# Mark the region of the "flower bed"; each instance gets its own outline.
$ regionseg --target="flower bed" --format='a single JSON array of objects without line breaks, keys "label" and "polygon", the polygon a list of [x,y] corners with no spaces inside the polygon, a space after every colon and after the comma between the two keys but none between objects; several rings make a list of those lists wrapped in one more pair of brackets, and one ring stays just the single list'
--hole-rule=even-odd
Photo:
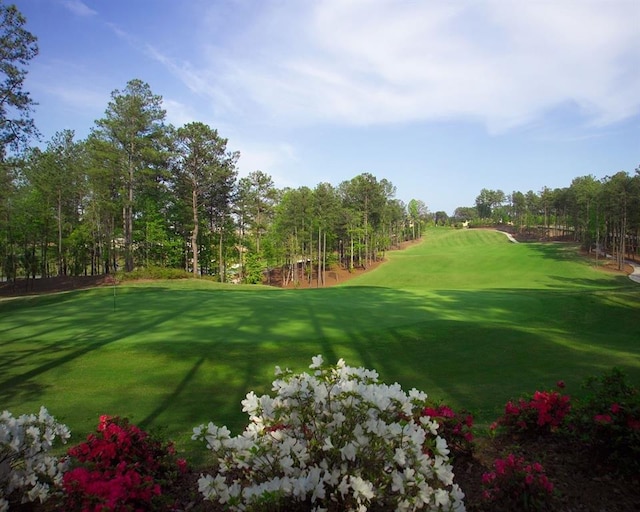
[{"label": "flower bed", "polygon": [[164,443],[124,419],[118,417],[102,416],[95,434],[90,434],[85,442],[71,448],[68,452],[72,469],[65,473],[63,483],[66,510],[88,512],[96,510],[104,511],[125,512],[132,510],[161,509],[170,504],[170,500],[163,499],[163,491],[170,487],[179,473],[186,471],[186,461],[175,458],[175,450],[172,444]]},{"label": "flower bed", "polygon": [[409,510],[464,510],[461,491],[455,483],[448,456],[449,452],[445,439],[438,435],[438,422],[423,414],[427,404],[425,394],[416,390],[405,393],[397,383],[390,386],[379,383],[375,371],[349,367],[341,359],[336,366],[325,367],[321,356],[313,358],[312,374],[277,370],[278,379],[273,383],[274,397],[249,394],[242,403],[251,420],[243,434],[232,438],[228,429],[211,424],[195,428],[194,438],[205,442],[214,455],[215,471],[199,479],[199,487],[205,498],[235,510],[277,508],[324,511]]},{"label": "flower bed", "polygon": [[249,393],[242,404],[250,419],[245,431],[235,438],[227,428],[211,423],[194,428],[193,438],[206,444],[211,451],[211,463],[198,478],[182,459],[178,459],[172,444],[160,440],[122,418],[102,416],[95,433],[60,457],[50,455],[55,442],[65,443],[70,435],[68,428],[55,420],[43,406],[38,415],[13,416],[7,410],[0,415],[0,512],[30,506],[29,510],[110,511],[157,510],[221,511],[226,510],[327,510],[387,511],[392,510],[465,510],[476,512],[507,510],[640,510],[640,394],[617,369],[585,383],[586,396],[578,401],[565,394],[562,382],[554,391],[538,391],[507,403],[489,438],[473,432],[473,415],[433,401],[417,389],[405,393],[398,384],[388,385],[379,382],[375,371],[347,366],[344,361],[327,367],[318,355],[307,373],[296,374],[278,369],[272,396]]},{"label": "flower bed", "polygon": [[25,415],[15,418],[8,410],[0,414],[0,512],[8,511],[10,501],[24,503],[37,501],[44,502],[49,498],[51,489],[60,486],[66,466],[66,462],[50,455],[51,448],[58,439],[64,444],[70,436],[69,428],[59,423],[48,412],[46,408],[42,407],[38,414]]}]

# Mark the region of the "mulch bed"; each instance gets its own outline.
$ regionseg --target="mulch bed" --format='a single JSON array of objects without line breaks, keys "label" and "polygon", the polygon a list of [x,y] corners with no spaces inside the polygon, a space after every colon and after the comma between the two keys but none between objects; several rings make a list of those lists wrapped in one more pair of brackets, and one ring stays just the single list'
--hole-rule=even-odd
[{"label": "mulch bed", "polygon": [[640,510],[640,475],[617,475],[615,467],[606,467],[595,455],[580,445],[573,445],[565,439],[548,436],[536,438],[521,438],[506,435],[495,438],[481,438],[476,440],[476,450],[472,456],[459,458],[453,462],[455,479],[465,494],[465,502],[468,512],[488,512],[493,509],[482,504],[482,474],[493,470],[493,462],[498,458],[503,458],[511,452],[523,457],[529,462],[541,462],[549,479],[554,485],[554,497],[546,510],[550,512],[627,512]]},{"label": "mulch bed", "polygon": [[111,276],[99,275],[101,276],[64,276],[44,278],[28,279],[19,279],[14,282],[0,282],[0,297],[9,297],[25,295],[31,295],[60,292],[80,289],[84,289],[112,283]]},{"label": "mulch bed", "polygon": [[[496,512],[495,508],[482,503],[482,474],[493,470],[493,463],[496,458],[504,458],[510,451],[522,456],[529,462],[539,462],[544,466],[546,474],[554,485],[554,496],[544,509],[547,512],[628,512],[640,510],[640,475],[630,476],[617,476],[614,468],[607,468],[594,459],[593,455],[579,446],[573,446],[558,438],[548,437],[523,439],[508,436],[476,439],[476,448],[473,455],[459,457],[453,461],[455,480],[465,494],[465,505],[468,512]],[[203,501],[197,490],[199,471],[195,470],[183,476],[176,489],[166,490],[176,500],[177,510],[190,510],[194,512],[221,512],[224,508],[216,504]]]}]

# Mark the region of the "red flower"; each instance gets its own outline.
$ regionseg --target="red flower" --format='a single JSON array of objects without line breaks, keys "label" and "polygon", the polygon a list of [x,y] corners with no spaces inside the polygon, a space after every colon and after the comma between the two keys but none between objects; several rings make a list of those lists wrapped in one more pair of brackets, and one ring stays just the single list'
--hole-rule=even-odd
[{"label": "red flower", "polygon": [[448,418],[454,418],[455,414],[452,409],[444,405],[439,408],[439,414],[441,417]]},{"label": "red flower", "polygon": [[487,503],[508,501],[515,505],[519,503],[525,508],[532,498],[540,504],[553,493],[553,485],[548,479],[541,464],[537,463],[527,464],[524,459],[513,454],[509,454],[505,459],[498,459],[494,461],[495,471],[483,474],[482,479],[483,492],[482,499]]},{"label": "red flower", "polygon": [[518,415],[521,413],[521,409],[515,405],[510,401],[506,403],[505,409],[505,413],[508,414],[514,415]]},{"label": "red flower", "polygon": [[438,416],[436,409],[435,409],[431,407],[427,407],[423,410],[422,415],[424,416],[428,416],[432,418]]},{"label": "red flower", "polygon": [[70,449],[68,454],[84,465],[76,468],[63,476],[63,484],[67,494],[68,508],[85,512],[123,512],[148,510],[149,502],[155,497],[161,495],[161,487],[155,480],[173,478],[177,471],[186,472],[186,464],[185,459],[175,460],[175,450],[172,444],[155,440],[137,426],[129,424],[128,420],[115,417],[101,416],[97,429],[97,434],[89,434],[86,442]]},{"label": "red flower", "polygon": [[457,454],[468,453],[472,451],[472,447],[473,435],[471,430],[473,425],[473,416],[470,414],[458,414],[450,407],[443,404],[424,407],[421,412],[421,416],[429,418],[438,423],[440,435],[447,440],[448,446],[452,453]]},{"label": "red flower", "polygon": [[596,423],[607,424],[611,423],[612,419],[610,415],[606,414],[597,414],[599,415],[595,415],[593,419]]},{"label": "red flower", "polygon": [[640,420],[629,417],[627,420],[627,425],[630,429],[635,430],[640,430]]},{"label": "red flower", "polygon": [[487,484],[495,480],[496,476],[496,474],[492,472],[490,473],[483,473],[482,478],[482,482],[483,484]]}]

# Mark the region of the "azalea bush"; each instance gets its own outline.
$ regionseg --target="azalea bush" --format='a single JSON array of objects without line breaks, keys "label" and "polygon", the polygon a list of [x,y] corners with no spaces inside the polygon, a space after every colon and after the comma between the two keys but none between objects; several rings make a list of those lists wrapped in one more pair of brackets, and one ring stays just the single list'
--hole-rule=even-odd
[{"label": "azalea bush", "polygon": [[205,499],[219,503],[231,510],[314,510],[319,511],[464,510],[463,494],[455,483],[446,442],[438,433],[439,423],[422,413],[428,404],[426,394],[416,390],[405,393],[398,384],[388,385],[379,383],[376,371],[347,366],[342,359],[334,366],[325,366],[321,356],[313,357],[310,373],[296,374],[276,367],[276,379],[273,383],[274,396],[257,396],[251,391],[242,402],[244,412],[248,413],[250,422],[241,435],[233,437],[228,429],[211,423],[194,428],[193,439],[203,441],[213,453],[214,472],[200,476],[199,489]]},{"label": "azalea bush", "polygon": [[565,384],[561,381],[556,386],[561,390],[536,391],[530,396],[521,398],[517,401],[509,401],[505,406],[505,412],[498,420],[491,425],[491,430],[503,429],[510,433],[534,434],[538,435],[557,431],[563,424],[571,409],[571,401],[569,396],[562,393]]},{"label": "azalea bush", "polygon": [[465,411],[460,411],[456,413],[452,408],[445,404],[437,404],[429,402],[427,406],[422,410],[422,415],[430,418],[439,424],[438,434],[446,439],[450,451],[452,456],[459,456],[470,455],[473,451],[473,415]]},{"label": "azalea bush", "polygon": [[494,470],[483,474],[482,479],[483,492],[482,497],[484,504],[494,511],[511,511],[515,510],[530,511],[537,511],[548,510],[553,496],[553,485],[549,480],[542,465],[538,463],[527,463],[523,457],[516,456],[512,453],[503,459],[497,459],[494,463]]},{"label": "azalea bush", "polygon": [[44,502],[61,482],[66,462],[50,454],[57,440],[64,444],[70,436],[69,428],[58,422],[49,413],[45,407],[41,407],[38,414],[25,414],[16,418],[8,411],[0,413],[0,511],[9,510],[10,503]]},{"label": "azalea bush", "polygon": [[608,463],[617,470],[630,473],[640,474],[640,391],[628,383],[625,374],[620,370],[615,368],[601,376],[589,378],[584,385],[586,396],[575,402],[574,411],[571,416],[570,431],[601,460]]},{"label": "azalea bush", "polygon": [[63,483],[66,494],[65,509],[70,510],[117,512],[162,508],[166,505],[162,499],[163,487],[170,485],[180,472],[186,470],[186,462],[175,457],[175,451],[172,444],[163,442],[120,417],[101,416],[96,433],[88,435],[86,442],[71,448],[68,452],[74,467],[64,475]]}]

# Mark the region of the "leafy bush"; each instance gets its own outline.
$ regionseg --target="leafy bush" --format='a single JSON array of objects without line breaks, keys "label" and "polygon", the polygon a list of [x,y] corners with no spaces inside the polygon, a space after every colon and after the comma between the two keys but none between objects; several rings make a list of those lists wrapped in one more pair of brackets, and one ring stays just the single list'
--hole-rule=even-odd
[{"label": "leafy bush", "polygon": [[63,483],[66,493],[66,510],[73,510],[111,512],[123,512],[133,510],[147,510],[161,507],[162,485],[169,485],[185,467],[185,461],[176,460],[173,446],[156,439],[126,420],[118,417],[101,416],[96,434],[90,434],[85,442],[69,449],[69,455],[78,465],[64,475]]},{"label": "leafy bush", "polygon": [[267,268],[265,263],[262,259],[259,254],[253,253],[247,253],[245,261],[245,274],[244,279],[246,284],[259,284],[263,282],[264,272]]},{"label": "leafy bush", "polygon": [[589,378],[584,385],[586,397],[575,402],[570,424],[570,431],[596,454],[599,459],[608,462],[619,471],[640,474],[640,394],[637,389],[627,383],[626,377],[620,369],[615,368],[601,376]]},{"label": "leafy bush", "polygon": [[142,279],[159,280],[187,279],[193,277],[193,274],[181,269],[153,266],[137,268],[130,272],[118,272],[117,277],[119,281],[138,280]]},{"label": "leafy bush", "polygon": [[[491,429],[495,430],[501,428],[511,433],[533,434],[538,435],[557,431],[563,424],[567,415],[571,409],[570,397],[557,391],[535,391],[532,396],[520,398],[517,402],[509,401],[505,406],[505,414],[492,424]],[[562,389],[565,385],[560,381],[557,386]]]},{"label": "leafy bush", "polygon": [[548,510],[550,501],[553,496],[553,485],[549,480],[541,464],[537,463],[529,463],[523,458],[510,453],[505,459],[497,459],[494,463],[494,471],[483,474],[482,478],[483,492],[482,496],[483,502],[495,511],[511,511],[515,510],[530,511],[537,511]]},{"label": "leafy bush", "polygon": [[450,407],[444,404],[436,404],[430,402],[422,411],[422,415],[430,418],[439,424],[438,434],[446,439],[449,449],[454,456],[470,455],[473,451],[473,416],[464,410],[457,413]]},{"label": "leafy bush", "polygon": [[66,462],[49,454],[57,438],[64,444],[70,436],[69,429],[50,415],[45,407],[41,407],[38,414],[22,415],[16,418],[7,410],[0,414],[0,511],[7,511],[11,502],[24,503],[36,501],[44,502],[50,496],[51,486],[60,486]]},{"label": "leafy bush", "polygon": [[325,254],[325,268],[328,270],[333,270],[339,267],[340,261],[339,255],[333,252],[329,252]]},{"label": "leafy bush", "polygon": [[376,371],[347,367],[342,359],[334,367],[324,367],[321,355],[313,358],[312,374],[295,374],[275,368],[278,379],[272,382],[276,397],[258,396],[251,391],[242,402],[243,410],[250,415],[250,422],[242,435],[231,437],[228,429],[211,424],[195,427],[193,438],[205,442],[214,455],[214,473],[200,477],[199,488],[206,500],[216,501],[232,510],[267,510],[272,509],[333,511],[400,510],[464,510],[461,491],[453,481],[454,475],[449,464],[447,443],[438,433],[438,423],[421,413],[428,404],[424,393],[412,389],[407,395],[398,384],[389,386],[378,383]]}]

